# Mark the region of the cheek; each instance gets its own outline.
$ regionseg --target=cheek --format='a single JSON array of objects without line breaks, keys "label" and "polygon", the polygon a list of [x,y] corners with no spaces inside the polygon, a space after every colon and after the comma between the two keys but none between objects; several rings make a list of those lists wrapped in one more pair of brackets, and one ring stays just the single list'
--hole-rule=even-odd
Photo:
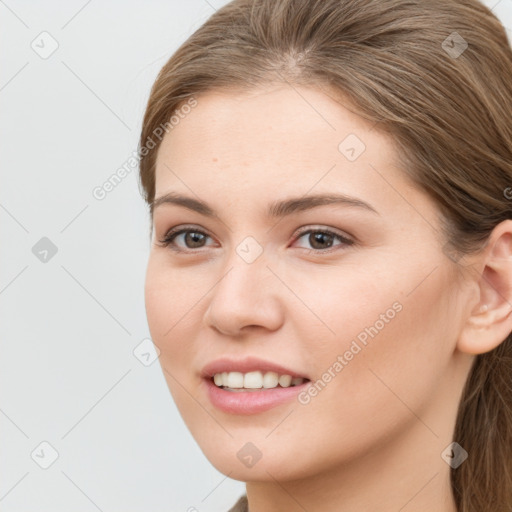
[{"label": "cheek", "polygon": [[147,320],[152,339],[160,351],[159,360],[170,389],[177,403],[180,401],[180,387],[178,383],[184,384],[191,379],[191,364],[197,357],[198,347],[193,343],[201,324],[205,301],[201,301],[211,285],[196,273],[173,267],[166,260],[165,255],[157,254],[152,254],[149,259],[145,279],[145,304]]},{"label": "cheek", "polygon": [[161,347],[161,342],[166,332],[172,325],[170,317],[168,313],[174,311],[174,306],[175,294],[172,293],[173,284],[168,280],[168,276],[163,275],[159,268],[150,260],[146,273],[145,286],[145,305],[148,324],[153,340],[156,343]]},{"label": "cheek", "polygon": [[[319,427],[329,422],[354,447],[391,432],[416,419],[411,410],[418,414],[427,407],[442,380],[452,354],[453,344],[446,330],[450,308],[450,277],[440,269],[426,279],[424,271],[418,266],[408,269],[402,267],[400,275],[382,274],[380,281],[374,273],[371,278],[356,275],[339,282],[333,281],[318,295],[317,310],[322,313],[322,318],[336,334],[322,336],[320,343],[310,348],[310,361],[314,361],[317,393],[305,407],[310,418]],[[379,429],[374,428],[378,418]]]},{"label": "cheek", "polygon": [[146,273],[144,290],[146,314],[149,327],[154,340],[161,343],[172,338],[177,331],[194,317],[194,311],[193,307],[198,301],[201,295],[199,287],[185,277],[191,275],[180,270],[172,268],[169,264],[165,262],[165,257],[158,255],[150,255]]},{"label": "cheek", "polygon": [[189,418],[191,402],[183,387],[189,388],[188,382],[191,376],[191,366],[190,362],[193,356],[193,346],[183,336],[184,330],[194,317],[190,306],[196,302],[198,297],[193,297],[189,287],[185,287],[180,279],[180,273],[169,269],[167,264],[159,262],[157,257],[150,256],[146,273],[145,286],[145,304],[147,320],[152,340],[159,350],[159,362],[169,390],[178,409],[184,416],[185,422]]}]

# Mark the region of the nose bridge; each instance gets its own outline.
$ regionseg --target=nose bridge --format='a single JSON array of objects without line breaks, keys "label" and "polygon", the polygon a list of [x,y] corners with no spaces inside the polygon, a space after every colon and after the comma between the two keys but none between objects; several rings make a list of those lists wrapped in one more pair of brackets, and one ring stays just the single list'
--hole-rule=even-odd
[{"label": "nose bridge", "polygon": [[226,262],[226,274],[218,286],[233,294],[231,298],[240,301],[244,301],[248,299],[254,304],[264,292],[270,292],[270,288],[266,286],[264,291],[261,285],[264,280],[268,283],[272,274],[266,265],[269,263],[268,253],[260,243],[252,236],[246,236],[243,240],[233,247]]},{"label": "nose bridge", "polygon": [[267,266],[269,260],[263,246],[254,237],[248,236],[234,246],[226,260],[222,277],[213,289],[210,302],[206,316],[208,323],[224,333],[234,333],[248,325],[258,325],[273,329],[277,328],[281,320],[281,305],[277,296],[278,290],[274,281],[275,277]]}]

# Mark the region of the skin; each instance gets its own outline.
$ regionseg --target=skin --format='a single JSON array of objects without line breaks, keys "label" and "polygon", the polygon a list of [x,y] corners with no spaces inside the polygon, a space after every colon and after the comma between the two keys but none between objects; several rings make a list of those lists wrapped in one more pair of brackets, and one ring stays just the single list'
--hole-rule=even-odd
[{"label": "skin", "polygon": [[[456,511],[449,481],[450,467],[440,455],[451,442],[458,404],[474,356],[496,347],[511,330],[511,220],[497,226],[483,251],[454,263],[444,251],[438,208],[426,194],[414,186],[399,168],[392,139],[353,113],[346,103],[320,87],[293,87],[278,84],[248,92],[212,91],[197,97],[198,105],[165,136],[158,153],[156,172],[156,198],[173,191],[204,200],[219,214],[212,219],[178,205],[164,204],[154,210],[154,234],[147,268],[145,294],[148,323],[169,388],[186,425],[213,466],[231,478],[246,482],[250,512],[297,511],[347,512]],[[283,364],[317,381],[367,326],[371,326],[397,302],[403,307],[306,406],[294,400],[256,415],[227,414],[214,407],[206,395],[200,373],[204,364],[225,356],[237,358],[253,355]],[[280,219],[266,218],[267,203],[294,196],[335,191],[353,196],[370,204],[378,213],[344,205],[324,205]],[[181,254],[159,243],[171,228],[186,224],[209,235],[197,246],[180,234],[174,241]],[[298,233],[299,228],[327,228],[353,240],[351,246],[333,238],[317,246],[311,236]],[[348,134],[356,134],[367,148],[355,161],[349,161],[337,147]],[[235,250],[248,235],[257,240],[264,252],[249,265]],[[250,440],[262,454],[253,467],[245,467],[236,454]]]}]

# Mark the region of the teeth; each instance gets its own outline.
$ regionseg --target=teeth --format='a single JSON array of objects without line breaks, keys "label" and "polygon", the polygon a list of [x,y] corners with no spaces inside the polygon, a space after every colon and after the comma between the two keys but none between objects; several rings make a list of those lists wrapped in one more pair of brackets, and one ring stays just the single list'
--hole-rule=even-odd
[{"label": "teeth", "polygon": [[244,387],[244,376],[242,373],[238,372],[229,372],[226,379],[225,380],[223,375],[223,385],[232,388],[240,388]]},{"label": "teeth", "polygon": [[306,379],[298,377],[293,378],[289,375],[279,375],[275,372],[270,371],[264,373],[260,371],[253,371],[248,373],[234,372],[224,372],[215,374],[213,379],[216,386],[234,389],[259,389],[264,388],[268,389],[278,387],[276,386],[285,387],[296,386],[302,384]]}]

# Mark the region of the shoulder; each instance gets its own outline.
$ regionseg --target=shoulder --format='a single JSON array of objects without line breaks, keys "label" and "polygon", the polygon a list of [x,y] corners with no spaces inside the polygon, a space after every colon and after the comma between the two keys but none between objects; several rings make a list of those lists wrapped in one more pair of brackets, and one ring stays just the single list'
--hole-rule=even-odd
[{"label": "shoulder", "polygon": [[248,506],[247,495],[242,495],[232,508],[230,508],[228,512],[248,512]]}]

